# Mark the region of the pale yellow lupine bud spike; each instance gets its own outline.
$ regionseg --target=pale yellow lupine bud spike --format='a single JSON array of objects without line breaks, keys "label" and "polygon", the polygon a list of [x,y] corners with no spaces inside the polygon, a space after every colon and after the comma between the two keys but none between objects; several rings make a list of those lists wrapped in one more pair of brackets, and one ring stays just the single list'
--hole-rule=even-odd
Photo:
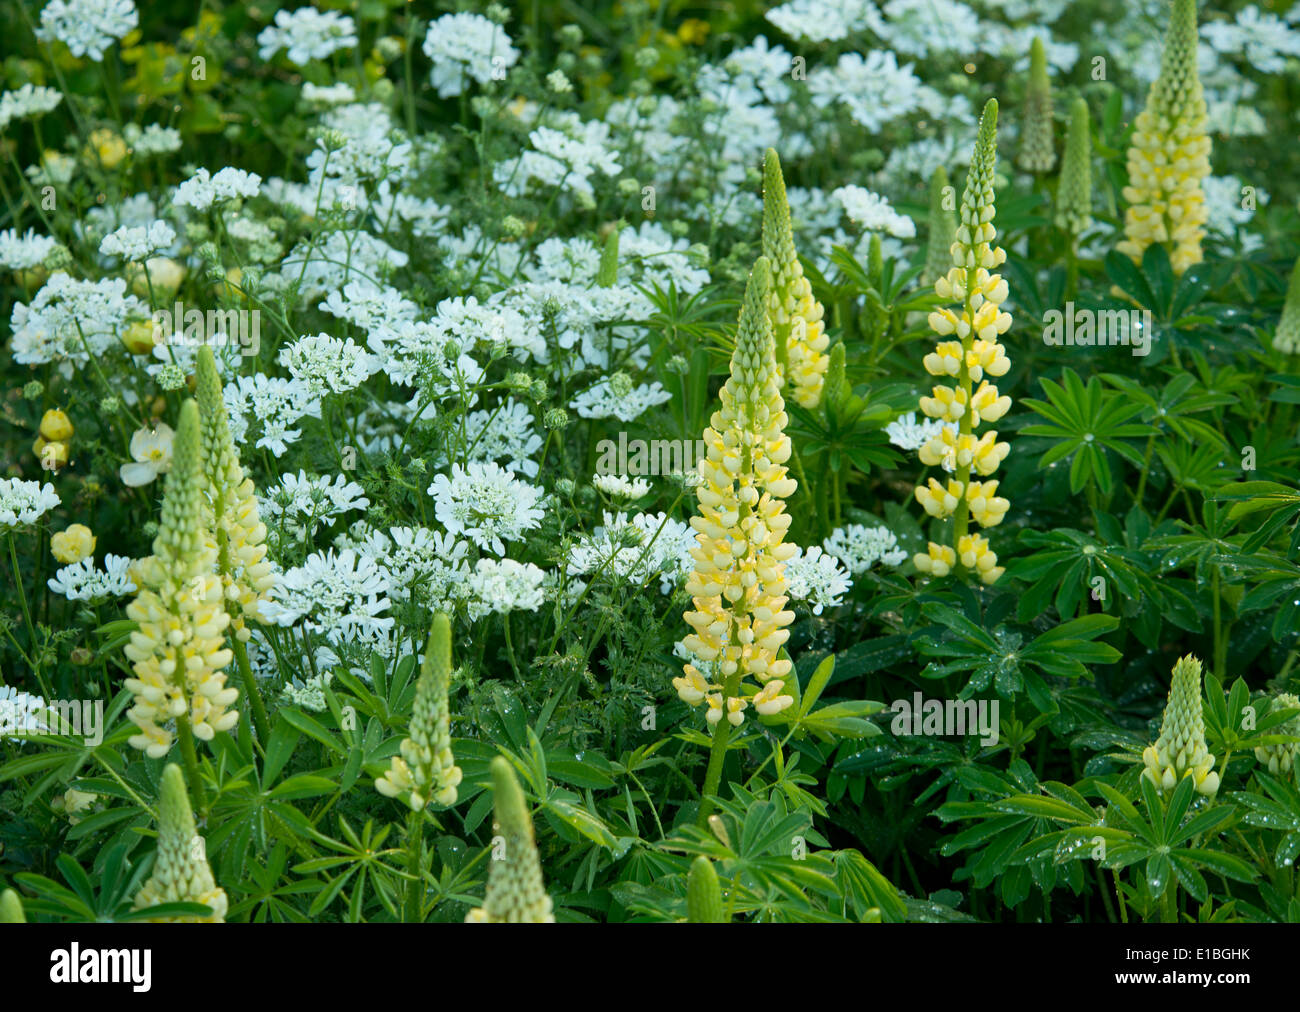
[{"label": "pale yellow lupine bud spike", "polygon": [[0,924],[7,923],[25,923],[26,919],[19,895],[12,889],[0,890]]},{"label": "pale yellow lupine bud spike", "polygon": [[[1300,741],[1256,747],[1254,751],[1255,758],[1274,775],[1284,775],[1292,772],[1300,755]],[[1273,698],[1269,706],[1269,713],[1285,710],[1300,708],[1300,698],[1290,693],[1282,693]],[[1285,722],[1270,729],[1269,734],[1295,737],[1300,738],[1300,713]]]},{"label": "pale yellow lupine bud spike", "polygon": [[173,444],[173,463],[166,479],[159,531],[154,543],[154,555],[136,563],[138,594],[125,611],[137,625],[123,651],[133,666],[133,676],[123,682],[136,698],[128,717],[140,730],[128,742],[154,759],[166,755],[175,740],[169,722],[185,717],[196,739],[207,741],[237,724],[239,712],[231,708],[239,692],[226,684],[224,669],[233,658],[223,636],[231,620],[225,610],[215,542],[204,523],[207,483],[201,468],[199,411],[196,403],[190,399],[182,406]]},{"label": "pale yellow lupine bud spike", "polygon": [[919,573],[944,578],[957,562],[990,585],[1004,573],[983,535],[967,533],[971,519],[984,528],[1000,525],[1010,504],[997,494],[997,482],[971,482],[972,469],[986,477],[994,472],[1010,451],[1006,444],[996,441],[996,431],[976,435],[976,426],[1001,419],[1012,403],[988,378],[1005,376],[1011,364],[998,340],[1011,327],[1012,317],[1001,308],[1009,296],[1007,282],[993,271],[1006,261],[1005,252],[996,245],[994,184],[998,103],[991,98],[985,105],[960,206],[960,219],[950,248],[952,268],[933,283],[937,296],[959,303],[959,309],[939,308],[929,316],[930,327],[941,337],[957,336],[958,340],[941,341],[922,361],[927,373],[953,380],[955,385],[937,385],[917,402],[922,412],[945,423],[944,429],[918,449],[918,457],[927,467],[940,467],[952,477],[927,479],[915,489],[915,497],[928,515],[940,521],[952,518],[951,541],[942,545],[932,542],[912,559]]},{"label": "pale yellow lupine bud spike", "polygon": [[[699,464],[699,514],[691,519],[698,546],[691,551],[695,565],[686,585],[694,606],[683,616],[692,629],[682,643],[696,657],[673,682],[681,699],[692,705],[707,704],[706,720],[715,728],[725,715],[729,725],[740,725],[749,699],[766,716],[793,705],[793,697],[780,692],[792,663],[779,655],[794,616],[789,609],[784,564],[798,549],[783,540],[790,523],[784,501],[797,490],[785,467],[792,451],[775,359],[772,322],[766,310],[772,280],[768,259],[760,256],[750,274],[740,314],[730,374],[719,394],[721,405],[701,437],[707,452]],[[761,686],[742,684],[751,675]]]},{"label": "pale yellow lupine bud spike", "polygon": [[1201,242],[1209,215],[1201,181],[1210,173],[1211,142],[1207,127],[1207,108],[1197,70],[1198,41],[1195,0],[1175,0],[1162,56],[1160,75],[1151,86],[1143,112],[1136,119],[1127,158],[1129,185],[1122,190],[1128,205],[1125,215],[1125,238],[1116,248],[1138,263],[1149,246],[1162,243],[1168,250],[1172,269],[1177,276],[1202,259]]},{"label": "pale yellow lupine bud spike", "polygon": [[812,409],[819,404],[829,360],[826,352],[829,340],[824,331],[824,308],[813,296],[810,282],[804,275],[795,247],[789,206],[778,154],[769,148],[764,155],[762,252],[772,267],[770,310],[774,331],[774,353],[782,383],[801,406]]},{"label": "pale yellow lupine bud spike", "polygon": [[1030,67],[1017,163],[1021,168],[1034,173],[1045,173],[1052,171],[1056,161],[1053,132],[1053,99],[1044,46],[1041,37],[1035,36],[1031,44]]},{"label": "pale yellow lupine bud spike", "polygon": [[431,800],[446,807],[456,803],[462,770],[455,765],[450,736],[449,690],[451,671],[451,628],[448,616],[440,612],[434,615],[432,631],[421,666],[408,737],[401,742],[400,755],[392,757],[390,768],[376,783],[376,790],[388,797],[403,796],[413,811],[421,811]]},{"label": "pale yellow lupine bud spike", "polygon": [[163,771],[159,802],[159,820],[157,853],[152,875],[135,897],[134,909],[138,910],[163,903],[186,902],[206,904],[212,911],[210,916],[157,917],[158,922],[223,922],[229,905],[225,892],[216,885],[207,858],[203,839],[197,833],[191,808],[180,767],[169,763]]},{"label": "pale yellow lupine bud spike", "polygon": [[490,765],[493,782],[495,815],[493,849],[483,907],[471,909],[465,920],[471,923],[499,923],[514,922],[551,923],[555,921],[552,898],[546,892],[530,814],[513,768],[507,760],[499,756]]},{"label": "pale yellow lupine bud spike", "polygon": [[246,618],[261,621],[260,607],[269,598],[275,579],[265,543],[267,531],[260,519],[258,502],[252,481],[246,477],[231,437],[219,374],[211,347],[205,344],[199,348],[196,363],[196,390],[201,411],[201,443],[204,475],[208,484],[209,510],[206,521],[219,541],[218,561],[224,586],[224,596],[236,637],[244,643],[250,638]]},{"label": "pale yellow lupine bud spike", "polygon": [[1143,775],[1162,791],[1172,791],[1183,777],[1191,775],[1198,793],[1209,796],[1216,794],[1219,784],[1219,774],[1212,770],[1217,758],[1210,754],[1206,743],[1202,701],[1201,662],[1190,654],[1178,660],[1173,670],[1172,682],[1158,740],[1143,752]]}]

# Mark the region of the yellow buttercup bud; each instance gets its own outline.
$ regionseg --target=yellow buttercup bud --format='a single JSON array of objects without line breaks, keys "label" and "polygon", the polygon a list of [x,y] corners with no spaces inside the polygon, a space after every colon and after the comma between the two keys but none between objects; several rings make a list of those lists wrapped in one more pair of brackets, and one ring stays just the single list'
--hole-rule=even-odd
[{"label": "yellow buttercup bud", "polygon": [[97,539],[87,526],[80,524],[74,524],[51,536],[51,551],[56,560],[64,564],[74,564],[80,562],[93,554]]},{"label": "yellow buttercup bud", "polygon": [[64,411],[57,409],[51,409],[46,411],[42,417],[38,430],[39,435],[47,442],[65,442],[71,438],[75,430],[68,416]]}]

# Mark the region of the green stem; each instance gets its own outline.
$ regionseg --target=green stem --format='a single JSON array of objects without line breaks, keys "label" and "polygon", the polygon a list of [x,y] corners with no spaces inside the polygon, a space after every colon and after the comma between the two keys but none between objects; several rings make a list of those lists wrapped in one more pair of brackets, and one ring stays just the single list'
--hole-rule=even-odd
[{"label": "green stem", "polygon": [[701,799],[697,824],[701,828],[705,828],[714,807],[713,800],[718,791],[732,725],[727,721],[726,701],[739,693],[740,671],[727,678],[723,693],[723,715],[715,726],[703,793]]},{"label": "green stem", "polygon": [[413,877],[408,884],[403,921],[407,923],[419,923],[422,919],[421,911],[423,895],[422,842],[424,819],[424,811],[411,811],[408,822],[408,871]]},{"label": "green stem", "polygon": [[245,644],[236,636],[231,635],[232,645],[245,695],[248,701],[251,717],[260,744],[264,749],[269,737],[270,730],[268,714],[258,686],[256,678],[251,669]]},{"label": "green stem", "polygon": [[201,819],[205,818],[207,813],[207,801],[199,771],[195,742],[188,715],[182,715],[176,718],[183,764],[195,809]]}]

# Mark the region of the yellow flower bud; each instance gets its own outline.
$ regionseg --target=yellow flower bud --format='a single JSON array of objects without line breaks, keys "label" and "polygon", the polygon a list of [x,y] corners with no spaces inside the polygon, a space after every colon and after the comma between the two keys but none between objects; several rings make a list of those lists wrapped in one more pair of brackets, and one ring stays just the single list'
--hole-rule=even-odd
[{"label": "yellow flower bud", "polygon": [[89,528],[81,524],[74,524],[51,536],[51,551],[56,560],[64,564],[74,564],[80,562],[93,554],[97,540]]}]

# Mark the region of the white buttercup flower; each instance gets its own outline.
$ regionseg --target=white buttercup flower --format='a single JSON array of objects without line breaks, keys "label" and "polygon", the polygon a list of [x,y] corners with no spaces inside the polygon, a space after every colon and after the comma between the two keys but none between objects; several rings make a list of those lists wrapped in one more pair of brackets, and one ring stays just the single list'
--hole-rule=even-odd
[{"label": "white buttercup flower", "polygon": [[141,428],[133,434],[129,447],[133,462],[121,466],[119,473],[123,483],[132,488],[146,485],[171,468],[174,433],[171,427],[160,422],[154,429]]}]

